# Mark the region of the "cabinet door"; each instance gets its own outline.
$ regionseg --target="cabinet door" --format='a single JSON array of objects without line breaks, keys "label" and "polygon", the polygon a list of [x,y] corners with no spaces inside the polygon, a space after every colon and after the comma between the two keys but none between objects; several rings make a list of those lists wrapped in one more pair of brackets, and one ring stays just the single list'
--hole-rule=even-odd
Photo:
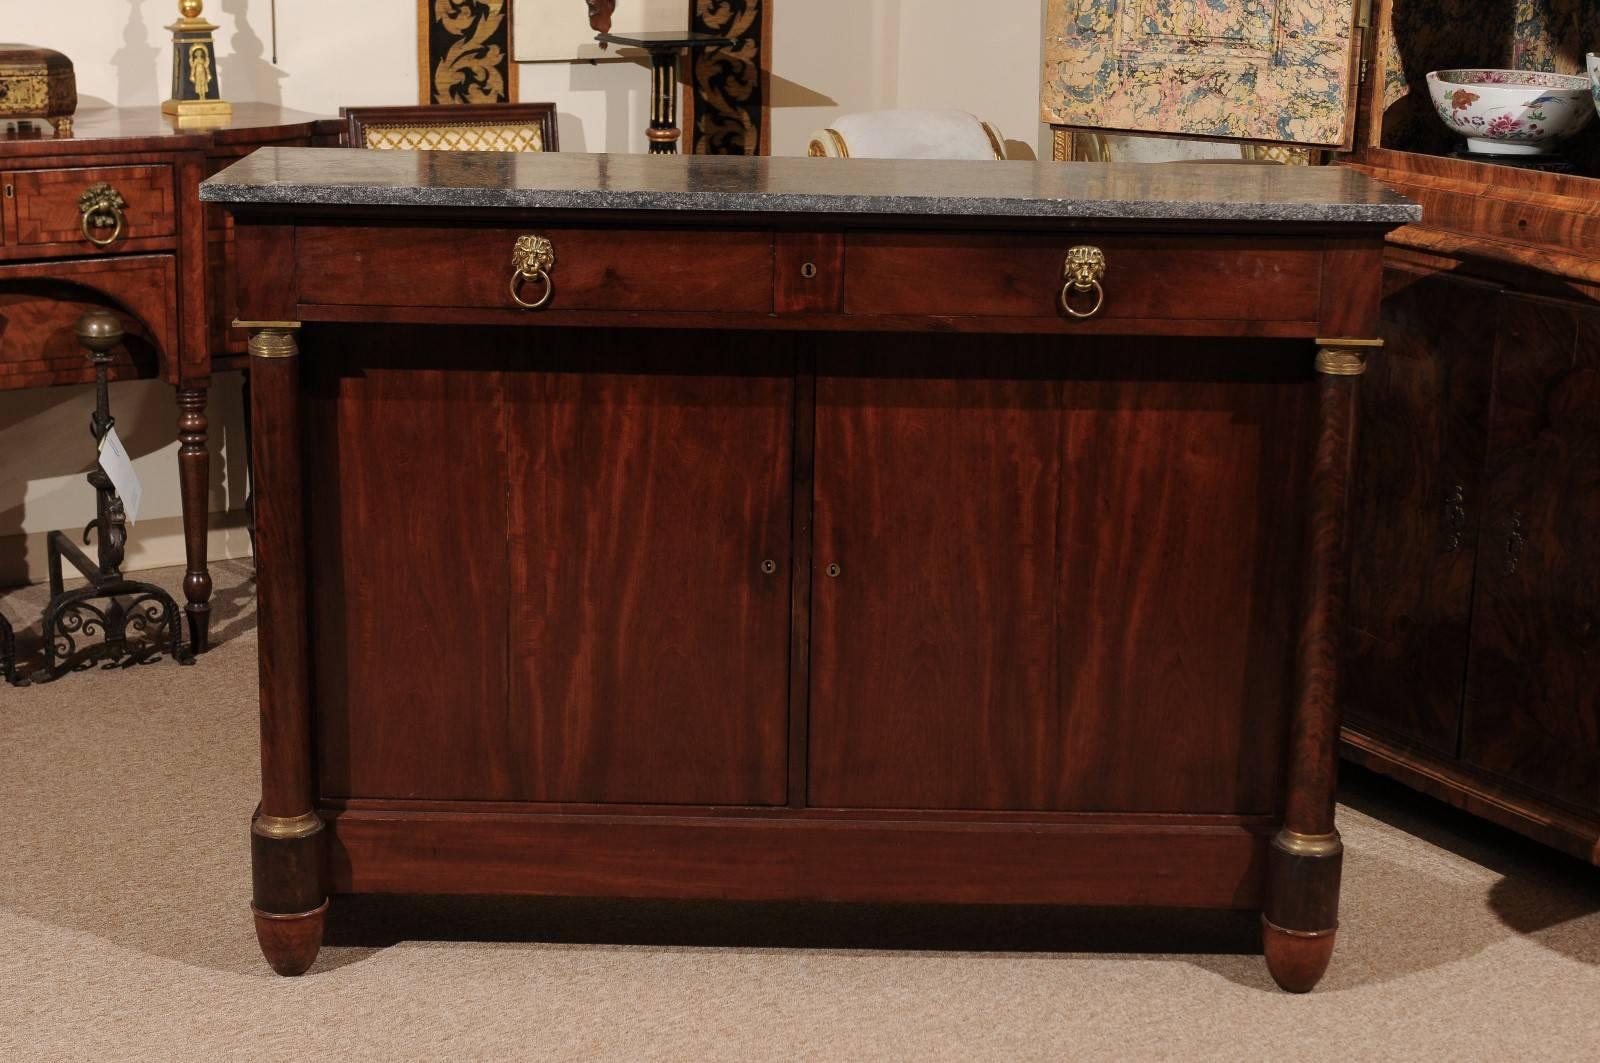
[{"label": "cabinet door", "polygon": [[508,383],[512,705],[526,708],[532,798],[549,801],[739,804],[780,804],[786,800],[794,365],[785,358],[751,358],[747,336],[669,332],[584,332],[573,337],[583,356],[564,371],[511,374]]},{"label": "cabinet door", "polygon": [[442,344],[443,330],[321,326],[306,333],[307,521],[315,614],[311,642],[321,791],[329,797],[505,801],[773,804],[786,800],[793,364],[765,353],[758,368],[741,337],[681,331],[459,330]]},{"label": "cabinet door", "polygon": [[1395,736],[1453,759],[1457,755],[1477,535],[1485,504],[1483,476],[1494,338],[1500,311],[1497,286],[1392,268],[1386,271],[1382,334],[1387,344],[1361,382],[1361,421],[1352,502],[1351,572],[1342,704],[1346,723]]},{"label": "cabinet door", "polygon": [[828,356],[817,379],[809,802],[825,806],[1243,813],[1271,811],[1279,795],[1291,672],[1311,408],[1304,345],[1260,345],[1241,355],[1237,341],[1052,339],[1036,337],[914,337],[870,337],[871,354]]},{"label": "cabinet door", "polygon": [[987,336],[982,376],[950,340],[936,337],[839,337],[831,347],[874,352],[829,358],[816,383],[815,466],[809,801],[812,805],[919,808],[1042,808],[1051,806],[1060,741],[1053,648],[1060,460],[1059,386],[1045,378],[1045,360],[1018,353],[1028,342]]},{"label": "cabinet door", "polygon": [[1488,464],[1490,506],[1480,541],[1462,747],[1463,759],[1567,804],[1589,810],[1600,808],[1600,310],[1534,298],[1503,298]]}]

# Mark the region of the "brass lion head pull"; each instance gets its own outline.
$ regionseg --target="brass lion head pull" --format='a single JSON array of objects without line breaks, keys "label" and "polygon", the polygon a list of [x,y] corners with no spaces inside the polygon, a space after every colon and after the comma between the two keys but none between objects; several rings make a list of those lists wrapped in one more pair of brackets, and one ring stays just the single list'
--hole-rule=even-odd
[{"label": "brass lion head pull", "polygon": [[[1069,248],[1064,265],[1064,283],[1060,298],[1062,307],[1069,315],[1079,318],[1090,318],[1100,311],[1104,302],[1104,290],[1101,283],[1106,269],[1106,256],[1100,248],[1086,245]],[[1072,304],[1072,294],[1091,292],[1095,294],[1093,304],[1088,310],[1078,310]]]},{"label": "brass lion head pull", "polygon": [[[98,246],[105,247],[115,242],[124,233],[126,202],[117,190],[107,183],[97,183],[87,188],[80,197],[81,228],[85,239]],[[90,229],[113,228],[110,237],[102,239],[93,234]]]},{"label": "brass lion head pull", "polygon": [[[517,238],[513,254],[514,275],[511,279],[510,290],[513,300],[525,309],[536,310],[546,305],[553,296],[554,288],[550,273],[554,269],[556,260],[552,242],[543,236],[528,235]],[[535,302],[528,302],[521,297],[520,291],[525,282],[542,282],[545,291]]]}]

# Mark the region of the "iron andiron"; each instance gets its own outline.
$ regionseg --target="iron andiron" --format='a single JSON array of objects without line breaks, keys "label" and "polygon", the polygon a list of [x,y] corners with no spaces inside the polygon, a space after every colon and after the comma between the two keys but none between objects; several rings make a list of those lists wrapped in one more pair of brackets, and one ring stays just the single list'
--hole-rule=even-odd
[{"label": "iron andiron", "polygon": [[[153,584],[126,579],[121,570],[127,538],[125,508],[105,470],[98,464],[86,477],[96,492],[96,517],[82,532],[85,546],[95,534],[98,561],[91,560],[66,534],[56,531],[47,538],[51,597],[43,613],[43,666],[30,676],[33,682],[46,682],[99,665],[107,669],[155,662],[163,651],[179,664],[194,664],[194,655],[183,643],[179,611],[173,596]],[[99,444],[115,425],[109,409],[108,373],[112,351],[123,341],[123,328],[113,314],[102,310],[89,312],[79,319],[75,331],[95,367],[97,398],[90,426],[91,435]],[[62,559],[69,561],[89,582],[86,587],[65,590]]]}]

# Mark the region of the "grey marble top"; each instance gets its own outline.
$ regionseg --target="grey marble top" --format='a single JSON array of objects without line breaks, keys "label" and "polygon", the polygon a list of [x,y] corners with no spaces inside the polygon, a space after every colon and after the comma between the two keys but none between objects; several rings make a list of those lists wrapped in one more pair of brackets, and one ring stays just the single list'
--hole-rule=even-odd
[{"label": "grey marble top", "polygon": [[1420,220],[1421,207],[1348,168],[1191,163],[1147,164],[825,159],[727,156],[652,156],[628,154],[419,152],[268,147],[260,150],[200,185],[203,201],[236,204],[744,212],[1257,222],[1262,221],[1402,224]]}]

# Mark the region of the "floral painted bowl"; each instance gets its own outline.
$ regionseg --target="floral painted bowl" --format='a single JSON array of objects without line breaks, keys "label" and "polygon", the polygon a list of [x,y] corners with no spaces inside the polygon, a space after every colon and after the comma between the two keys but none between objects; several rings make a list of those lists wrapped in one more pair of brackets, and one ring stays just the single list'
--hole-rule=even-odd
[{"label": "floral painted bowl", "polygon": [[1467,138],[1469,150],[1485,154],[1530,155],[1547,153],[1556,142],[1580,132],[1597,113],[1592,101],[1593,84],[1588,77],[1532,71],[1484,69],[1454,69],[1428,73],[1427,80],[1432,100],[1442,122]]}]

